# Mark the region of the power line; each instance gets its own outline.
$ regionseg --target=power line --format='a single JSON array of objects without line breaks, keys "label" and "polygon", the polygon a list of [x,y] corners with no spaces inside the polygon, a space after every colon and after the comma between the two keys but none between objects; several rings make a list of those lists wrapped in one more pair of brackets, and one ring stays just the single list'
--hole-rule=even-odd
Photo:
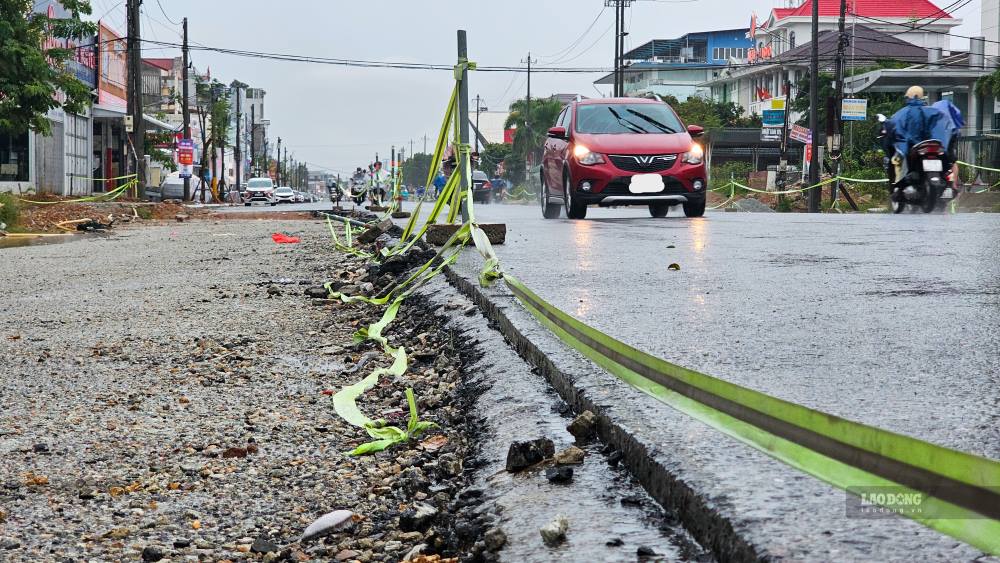
[{"label": "power line", "polygon": [[156,0],[158,6],[160,10],[164,17],[174,25],[180,27],[181,23],[173,21],[165,11],[160,1],[161,0]]},{"label": "power line", "polygon": [[[539,58],[544,59],[557,59],[567,54],[581,42],[593,28],[597,23],[606,10],[607,5],[605,5],[594,19],[582,33],[566,48],[552,55],[539,55]],[[549,64],[556,64],[556,60]]]}]

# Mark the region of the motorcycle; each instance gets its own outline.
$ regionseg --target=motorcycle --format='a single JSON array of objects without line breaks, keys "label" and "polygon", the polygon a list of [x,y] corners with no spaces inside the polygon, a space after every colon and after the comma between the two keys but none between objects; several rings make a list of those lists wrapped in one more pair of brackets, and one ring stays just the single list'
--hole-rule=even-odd
[{"label": "motorcycle", "polygon": [[363,205],[367,195],[368,190],[364,181],[356,181],[352,180],[351,184],[350,193],[351,198],[355,205]]},{"label": "motorcycle", "polygon": [[954,197],[954,190],[948,186],[946,171],[950,171],[949,160],[942,142],[936,139],[925,140],[912,146],[906,156],[906,168],[907,172],[899,182],[895,182],[896,172],[890,156],[895,154],[895,132],[892,122],[883,115],[878,113],[878,120],[881,124],[878,137],[881,143],[884,155],[883,161],[890,184],[890,209],[895,214],[902,213],[908,203],[918,205],[924,213],[932,213],[942,200],[948,200]]},{"label": "motorcycle", "polygon": [[339,207],[341,200],[343,197],[343,191],[341,188],[339,183],[334,181],[330,181],[327,185],[328,192],[332,203]]}]

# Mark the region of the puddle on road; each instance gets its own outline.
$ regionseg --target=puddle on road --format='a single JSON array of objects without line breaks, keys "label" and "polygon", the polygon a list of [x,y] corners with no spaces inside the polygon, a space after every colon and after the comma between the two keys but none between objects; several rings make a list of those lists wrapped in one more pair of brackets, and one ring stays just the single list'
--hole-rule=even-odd
[{"label": "puddle on road", "polygon": [[67,242],[76,238],[73,234],[69,233],[65,235],[39,236],[0,236],[0,249],[56,244]]}]

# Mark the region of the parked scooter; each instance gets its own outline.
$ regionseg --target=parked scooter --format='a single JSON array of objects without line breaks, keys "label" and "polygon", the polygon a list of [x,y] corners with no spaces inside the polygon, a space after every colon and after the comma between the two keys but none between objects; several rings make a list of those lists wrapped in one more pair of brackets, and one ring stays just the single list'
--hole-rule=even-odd
[{"label": "parked scooter", "polygon": [[948,200],[954,197],[954,190],[948,186],[946,174],[948,159],[942,142],[936,139],[925,140],[911,147],[906,158],[906,173],[900,181],[896,182],[896,171],[891,159],[895,152],[894,144],[895,134],[893,123],[882,114],[877,114],[880,126],[878,137],[882,146],[884,154],[883,160],[890,185],[890,209],[897,214],[902,212],[908,203],[919,206],[924,213],[931,213],[938,205],[940,200]]}]

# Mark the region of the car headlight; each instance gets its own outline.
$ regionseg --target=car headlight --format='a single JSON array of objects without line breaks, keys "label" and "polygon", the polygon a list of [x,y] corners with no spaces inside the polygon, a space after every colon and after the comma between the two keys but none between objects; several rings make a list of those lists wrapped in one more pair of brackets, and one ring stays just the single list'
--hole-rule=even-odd
[{"label": "car headlight", "polygon": [[581,165],[592,165],[601,164],[606,162],[601,154],[592,152],[585,146],[578,144],[574,146],[573,153]]},{"label": "car headlight", "polygon": [[703,163],[704,149],[697,143],[692,143],[692,145],[688,152],[684,153],[682,160],[683,163],[697,165]]}]

